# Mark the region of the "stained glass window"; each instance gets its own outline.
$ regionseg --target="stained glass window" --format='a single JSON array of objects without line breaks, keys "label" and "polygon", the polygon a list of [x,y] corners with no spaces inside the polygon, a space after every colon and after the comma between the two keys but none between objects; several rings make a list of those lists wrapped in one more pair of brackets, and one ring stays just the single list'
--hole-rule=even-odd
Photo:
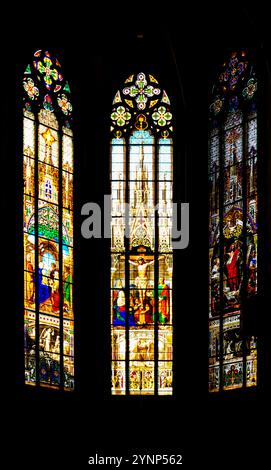
[{"label": "stained glass window", "polygon": [[246,52],[233,52],[224,64],[214,87],[210,109],[209,160],[209,276],[209,388],[211,392],[257,386],[257,338],[246,329],[245,306],[251,297],[257,293],[257,241],[258,213],[257,168],[258,149],[257,138],[257,81],[254,68]]},{"label": "stained glass window", "polygon": [[24,284],[25,354],[25,383],[30,385],[72,390],[74,386],[74,325],[73,302],[73,153],[72,110],[69,84],[63,79],[60,62],[47,51],[38,50],[25,71],[23,79],[24,98],[23,119],[24,219]]},{"label": "stained glass window", "polygon": [[172,327],[172,280],[173,260],[171,231],[172,227],[173,137],[172,116],[169,97],[152,75],[141,73],[128,77],[123,86],[114,97],[111,118],[111,193],[112,197],[111,240],[111,319],[112,349],[112,395],[172,395],[173,334]]}]

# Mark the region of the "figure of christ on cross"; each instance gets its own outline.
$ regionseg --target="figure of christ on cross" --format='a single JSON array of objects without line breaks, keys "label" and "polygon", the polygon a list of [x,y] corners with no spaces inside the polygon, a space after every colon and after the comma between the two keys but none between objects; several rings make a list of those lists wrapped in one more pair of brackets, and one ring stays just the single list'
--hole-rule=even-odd
[{"label": "figure of christ on cross", "polygon": [[[138,257],[137,261],[135,262],[129,259],[129,263],[134,266],[136,266],[138,270],[138,274],[135,280],[135,284],[136,286],[139,291],[139,297],[142,304],[143,306],[143,302],[145,298],[146,292],[146,290],[148,286],[148,280],[147,270],[149,266],[154,264],[155,260],[150,261],[146,262],[143,257]],[[158,260],[163,258],[163,256],[159,256]]]}]

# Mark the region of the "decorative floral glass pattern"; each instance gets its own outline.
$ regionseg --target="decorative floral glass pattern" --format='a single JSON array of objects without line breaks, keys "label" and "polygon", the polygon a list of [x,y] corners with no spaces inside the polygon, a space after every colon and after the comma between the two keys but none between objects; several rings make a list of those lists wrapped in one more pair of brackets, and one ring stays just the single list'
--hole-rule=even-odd
[{"label": "decorative floral glass pattern", "polygon": [[243,92],[243,96],[248,99],[252,99],[257,89],[257,84],[255,79],[253,78],[252,78],[248,80],[247,85],[244,89]]},{"label": "decorative floral glass pattern", "polygon": [[70,102],[65,94],[63,94],[57,98],[58,104],[64,114],[68,116],[69,115],[71,114],[72,110],[72,106]]},{"label": "decorative floral glass pattern", "polygon": [[169,121],[170,122],[172,118],[172,114],[169,112],[167,110],[164,106],[162,106],[158,108],[157,111],[152,114],[152,117],[154,121],[157,121],[157,124],[162,127],[166,126],[168,122],[166,121]]},{"label": "decorative floral glass pattern", "polygon": [[130,120],[131,116],[131,115],[123,106],[119,106],[111,115],[111,119],[116,122],[118,126],[123,126],[127,123],[126,122]]},{"label": "decorative floral glass pattern", "polygon": [[227,88],[228,90],[234,90],[239,80],[244,74],[247,68],[248,64],[246,58],[246,54],[243,50],[240,54],[233,52],[228,62],[223,65],[224,71],[220,75],[219,80],[223,87],[225,92]]},{"label": "decorative floral glass pattern", "polygon": [[137,74],[137,79],[134,85],[130,87],[126,87],[122,90],[124,95],[128,95],[135,99],[137,106],[138,110],[145,110],[148,98],[155,96],[153,95],[158,95],[162,92],[159,88],[155,88],[147,83],[146,77],[144,73]]},{"label": "decorative floral glass pattern", "polygon": [[33,64],[36,69],[43,77],[46,88],[50,91],[54,82],[57,88],[58,89],[54,91],[60,91],[60,85],[56,82],[61,82],[63,79],[62,75],[59,71],[60,65],[57,60],[53,60],[49,52],[47,50],[43,55],[41,50],[35,53],[35,58],[39,58],[41,60],[33,60]]}]

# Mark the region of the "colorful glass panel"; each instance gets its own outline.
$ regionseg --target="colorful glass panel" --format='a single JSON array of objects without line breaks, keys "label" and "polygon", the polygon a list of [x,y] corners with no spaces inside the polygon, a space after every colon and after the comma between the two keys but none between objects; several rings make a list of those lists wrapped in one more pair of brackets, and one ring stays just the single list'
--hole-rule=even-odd
[{"label": "colorful glass panel", "polygon": [[69,87],[63,95],[63,78],[59,62],[46,51],[39,50],[34,55],[34,60],[27,68],[23,79],[24,95],[23,130],[24,178],[24,258],[25,274],[24,278],[25,330],[25,380],[27,384],[72,390],[74,386],[73,264],[73,159],[72,106],[68,97]]},{"label": "colorful glass panel", "polygon": [[[112,352],[112,395],[171,395],[173,391],[172,288],[173,257],[171,236],[172,224],[172,181],[173,177],[172,162],[172,117],[169,98],[152,76],[141,73],[129,77],[125,82],[126,86],[115,94],[111,119],[111,189],[112,209],[111,228],[112,232],[111,245],[111,312]],[[127,223],[129,235],[125,236]]]},{"label": "colorful glass panel", "polygon": [[253,386],[257,385],[257,341],[255,336],[246,333],[245,327],[244,306],[248,299],[257,293],[257,236],[258,214],[257,171],[257,85],[255,72],[246,52],[234,52],[224,64],[214,88],[210,112],[209,157],[209,263],[210,267],[209,276],[209,391],[215,392]]}]

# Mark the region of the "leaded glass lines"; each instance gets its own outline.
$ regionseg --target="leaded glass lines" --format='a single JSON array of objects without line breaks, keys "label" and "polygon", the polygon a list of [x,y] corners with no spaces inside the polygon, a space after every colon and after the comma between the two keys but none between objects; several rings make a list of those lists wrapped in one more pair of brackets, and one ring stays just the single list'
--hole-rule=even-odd
[{"label": "leaded glass lines", "polygon": [[258,215],[257,172],[257,140],[256,79],[253,67],[248,65],[246,53],[232,53],[228,66],[224,64],[225,71],[219,77],[218,83],[214,90],[214,96],[210,111],[209,160],[209,209],[210,213],[209,246],[210,273],[209,294],[209,391],[215,392],[253,386],[257,385],[257,355],[256,336],[245,334],[244,303],[257,292],[257,237]]},{"label": "leaded glass lines", "polygon": [[[112,190],[111,289],[112,377],[112,395],[172,395],[172,389],[172,255],[171,235],[172,171],[172,117],[169,98],[160,88],[155,78],[141,73],[136,76],[132,75],[125,81],[130,84],[114,96],[112,118],[111,162],[111,186]],[[129,237],[125,236],[125,222],[129,227]],[[155,87],[148,83],[156,83]]]},{"label": "leaded glass lines", "polygon": [[29,65],[26,70],[24,80],[23,144],[24,150],[24,241],[25,281],[25,384],[70,390],[74,389],[74,325],[73,302],[73,194],[72,188],[73,170],[73,140],[71,110],[71,104],[67,108],[58,100],[60,91],[65,88],[61,83],[63,79],[60,63],[47,52],[37,51],[34,56],[33,65]]}]

